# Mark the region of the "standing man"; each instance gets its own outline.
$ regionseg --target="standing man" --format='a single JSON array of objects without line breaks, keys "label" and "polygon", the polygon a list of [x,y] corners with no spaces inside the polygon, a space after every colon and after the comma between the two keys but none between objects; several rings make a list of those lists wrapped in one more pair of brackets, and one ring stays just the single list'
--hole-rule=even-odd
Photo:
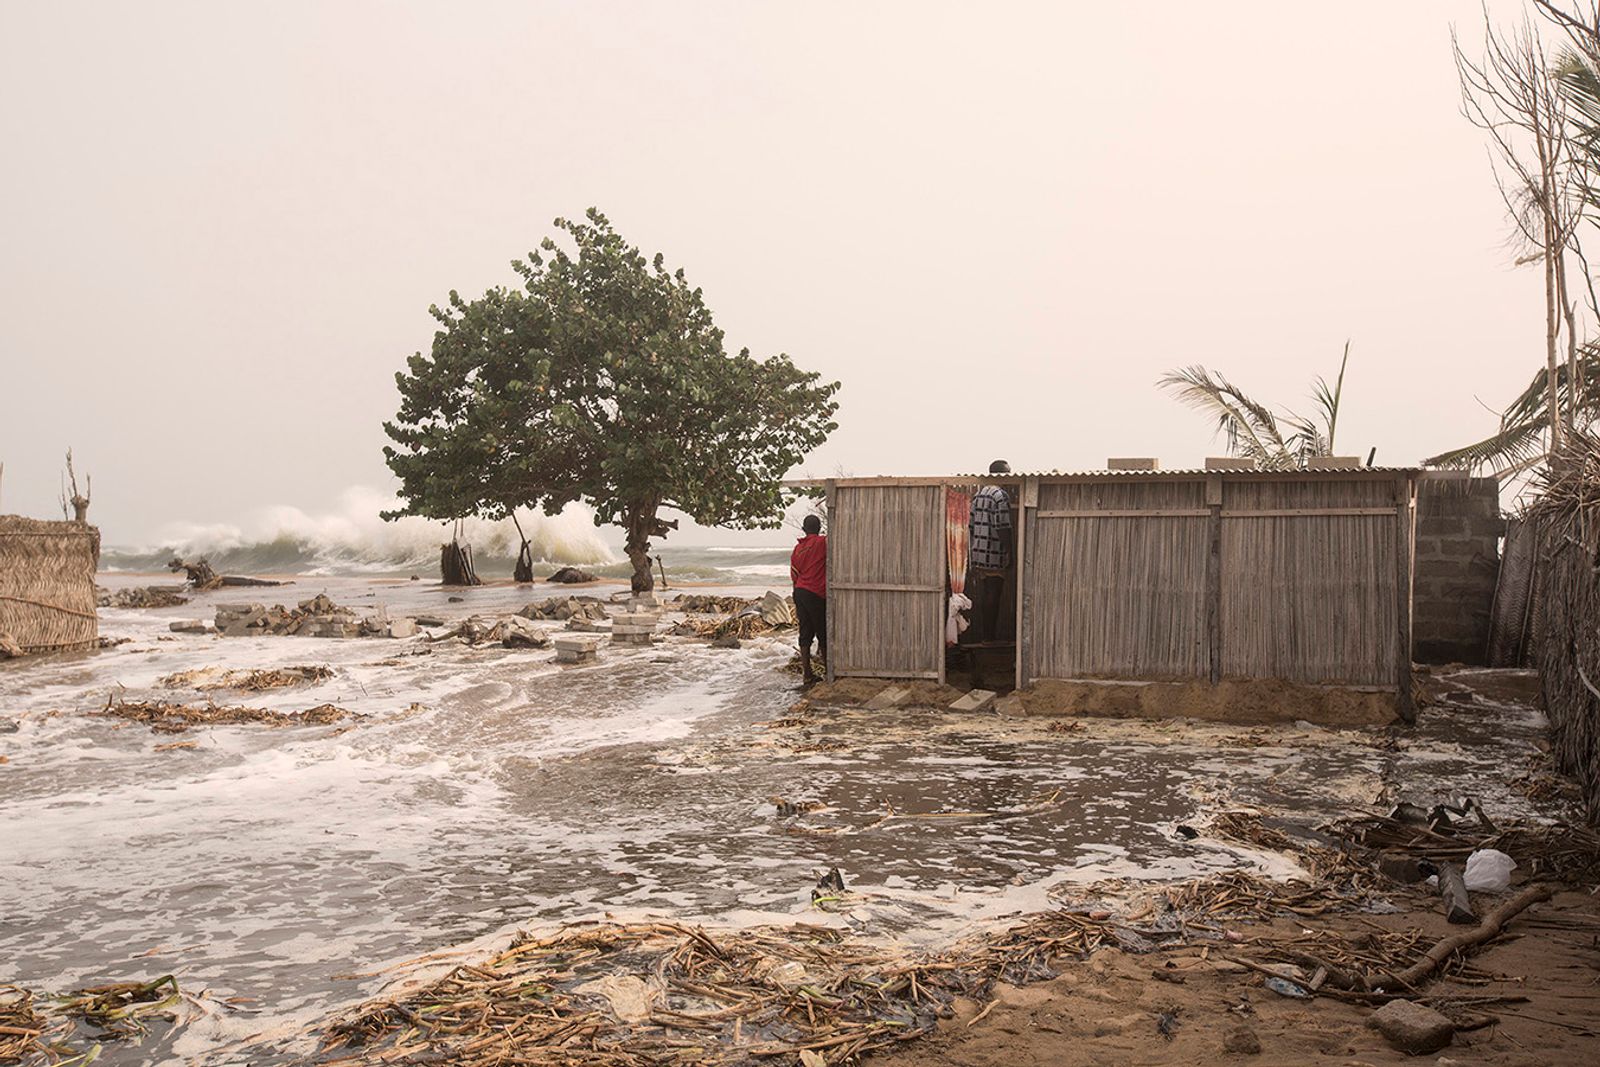
[{"label": "standing man", "polygon": [[[978,489],[972,500],[969,528],[969,560],[973,581],[968,585],[974,602],[975,640],[981,642],[994,641],[1000,632],[998,626],[1006,575],[1012,559],[1013,529],[1010,497],[1005,489],[997,485],[986,485]],[[990,463],[989,474],[1009,474],[1011,469],[1004,459]]]},{"label": "standing man", "polygon": [[806,515],[802,525],[804,534],[795,546],[791,558],[791,577],[794,588],[793,596],[799,631],[799,651],[803,673],[802,686],[812,686],[818,679],[812,668],[811,655],[812,639],[816,639],[820,657],[827,661],[826,592],[827,539],[821,532],[821,521],[817,515]]}]

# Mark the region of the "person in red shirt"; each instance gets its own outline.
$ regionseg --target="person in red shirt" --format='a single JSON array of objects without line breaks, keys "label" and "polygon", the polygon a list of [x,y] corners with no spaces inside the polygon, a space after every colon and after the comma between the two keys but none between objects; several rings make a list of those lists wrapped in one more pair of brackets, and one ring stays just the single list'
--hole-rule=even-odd
[{"label": "person in red shirt", "polygon": [[803,674],[802,686],[814,685],[818,678],[812,669],[811,646],[815,637],[820,657],[825,661],[827,656],[826,599],[826,565],[827,561],[826,536],[821,534],[821,520],[815,515],[807,515],[802,524],[804,535],[795,546],[791,558],[791,577],[794,588],[795,611],[799,628],[799,650]]}]

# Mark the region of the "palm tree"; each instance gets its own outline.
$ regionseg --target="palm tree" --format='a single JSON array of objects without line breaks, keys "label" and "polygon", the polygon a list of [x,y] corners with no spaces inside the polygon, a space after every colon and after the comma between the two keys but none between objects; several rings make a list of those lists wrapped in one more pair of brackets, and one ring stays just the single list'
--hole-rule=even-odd
[{"label": "palm tree", "polygon": [[1318,376],[1311,391],[1315,410],[1313,417],[1303,417],[1290,412],[1274,413],[1269,407],[1247,395],[1220,373],[1195,365],[1167,372],[1158,381],[1158,386],[1173,393],[1179,401],[1215,419],[1217,433],[1224,435],[1230,454],[1252,460],[1261,469],[1303,469],[1311,458],[1333,454],[1343,383],[1350,345],[1347,340],[1337,377],[1331,388],[1325,378]]},{"label": "palm tree", "polygon": [[[1540,368],[1528,386],[1502,413],[1499,431],[1479,441],[1423,460],[1423,466],[1468,469],[1503,479],[1524,473],[1538,466],[1550,452],[1550,420],[1547,369]],[[1600,417],[1600,355],[1593,344],[1580,348],[1575,362],[1579,387],[1575,396],[1570,386],[1569,369],[1574,363],[1559,364],[1556,369],[1556,392],[1558,411],[1576,412],[1568,424],[1582,428]]]}]

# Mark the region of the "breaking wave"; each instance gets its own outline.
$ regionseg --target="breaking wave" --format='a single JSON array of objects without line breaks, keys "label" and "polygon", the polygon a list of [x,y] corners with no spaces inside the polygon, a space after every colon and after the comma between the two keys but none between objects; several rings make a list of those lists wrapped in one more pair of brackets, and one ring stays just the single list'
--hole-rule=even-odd
[{"label": "breaking wave", "polygon": [[[101,565],[107,571],[160,572],[174,556],[208,559],[219,572],[242,574],[361,575],[438,575],[440,545],[449,539],[451,524],[413,517],[385,523],[378,514],[397,505],[394,497],[362,487],[346,490],[336,511],[316,515],[288,505],[261,510],[247,525],[174,523],[165,528],[154,544],[136,547],[109,546],[103,551]],[[654,548],[669,580],[781,587],[788,581],[789,546],[678,546],[668,538]],[[631,565],[605,541],[588,508],[571,507],[558,516],[518,516],[528,537],[539,575],[564,565],[580,565],[602,578],[622,580],[631,575]],[[463,538],[472,545],[477,571],[486,579],[510,577],[520,541],[512,521],[466,520]]]},{"label": "breaking wave", "polygon": [[[369,574],[436,572],[440,545],[449,539],[451,525],[413,516],[386,523],[379,513],[396,506],[394,497],[365,487],[346,490],[336,511],[316,515],[290,505],[266,508],[247,525],[170,523],[152,546],[106,548],[101,565],[109,571],[161,571],[174,556],[207,558],[219,571],[251,573]],[[549,564],[599,566],[615,563],[616,556],[603,539],[587,508],[573,507],[556,516],[519,516],[536,561]],[[480,570],[504,562],[507,572],[517,556],[519,539],[513,522],[467,519],[463,538],[471,543]]]}]

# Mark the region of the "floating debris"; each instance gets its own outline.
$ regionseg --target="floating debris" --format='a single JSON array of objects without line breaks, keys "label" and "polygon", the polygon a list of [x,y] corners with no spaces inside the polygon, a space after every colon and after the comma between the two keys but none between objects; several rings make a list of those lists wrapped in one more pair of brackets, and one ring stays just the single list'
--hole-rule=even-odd
[{"label": "floating debris", "polygon": [[173,975],[165,975],[147,982],[123,982],[81,989],[61,999],[58,1006],[68,1015],[78,1017],[102,1029],[107,1038],[124,1038],[136,1036],[144,1032],[144,1020],[151,1017],[164,1017],[171,1021],[176,1018],[166,1010],[179,1003],[182,994]]},{"label": "floating debris", "polygon": [[90,713],[96,716],[122,719],[147,725],[156,733],[179,733],[200,726],[258,724],[274,727],[331,725],[349,719],[362,717],[327,703],[297,712],[284,712],[252,707],[209,704],[190,705],[160,701],[138,701],[134,702],[110,702],[102,711]]},{"label": "floating debris", "polygon": [[295,666],[281,668],[256,670],[207,667],[174,673],[158,679],[156,685],[162,688],[175,689],[260,691],[316,684],[333,677],[333,670],[325,666]]}]

